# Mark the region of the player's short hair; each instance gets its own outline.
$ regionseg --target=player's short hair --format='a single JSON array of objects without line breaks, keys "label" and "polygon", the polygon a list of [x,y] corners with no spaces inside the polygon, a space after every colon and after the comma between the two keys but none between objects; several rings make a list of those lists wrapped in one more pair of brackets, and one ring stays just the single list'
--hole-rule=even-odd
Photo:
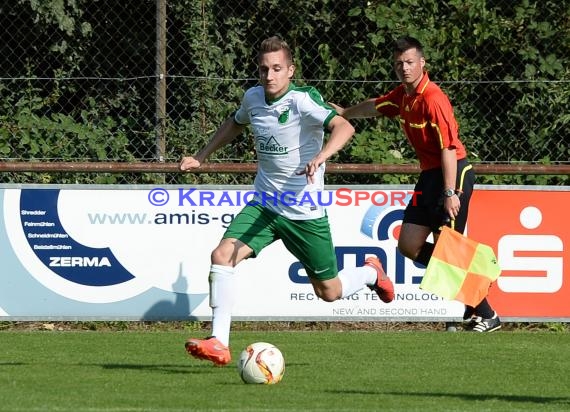
[{"label": "player's short hair", "polygon": [[422,43],[417,39],[413,37],[409,36],[404,36],[395,40],[393,44],[393,54],[400,54],[410,49],[415,48],[422,57],[424,55]]},{"label": "player's short hair", "polygon": [[286,41],[282,40],[279,36],[272,36],[262,41],[262,42],[259,48],[257,58],[259,62],[262,55],[268,53],[283,50],[285,53],[286,60],[288,65],[292,65],[293,63],[292,53],[290,48]]}]

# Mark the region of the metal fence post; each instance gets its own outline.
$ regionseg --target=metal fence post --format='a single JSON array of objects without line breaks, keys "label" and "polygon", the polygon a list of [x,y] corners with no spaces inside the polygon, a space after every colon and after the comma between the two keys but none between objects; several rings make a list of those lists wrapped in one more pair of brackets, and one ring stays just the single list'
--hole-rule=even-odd
[{"label": "metal fence post", "polygon": [[166,0],[156,0],[157,4],[156,15],[156,103],[156,159],[160,162],[164,162],[164,158],[166,151]]}]

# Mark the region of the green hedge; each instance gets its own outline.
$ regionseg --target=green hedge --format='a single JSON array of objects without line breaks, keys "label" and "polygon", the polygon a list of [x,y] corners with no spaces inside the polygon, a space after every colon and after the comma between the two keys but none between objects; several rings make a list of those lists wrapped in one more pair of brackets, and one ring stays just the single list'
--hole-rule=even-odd
[{"label": "green hedge", "polygon": [[[567,141],[570,128],[570,5],[556,1],[410,0],[380,1],[248,0],[222,2],[215,0],[168,0],[168,105],[166,159],[174,162],[184,154],[192,153],[207,141],[218,124],[237,107],[244,89],[256,83],[255,51],[261,40],[269,35],[280,34],[293,46],[297,71],[295,82],[315,85],[327,100],[347,105],[384,92],[396,84],[391,67],[391,40],[405,33],[418,37],[425,45],[430,75],[451,96],[461,128],[461,133],[475,162],[568,162],[570,151]],[[0,48],[4,58],[0,63],[0,155],[3,159],[30,160],[151,160],[155,152],[155,84],[154,80],[156,4],[150,0],[124,0],[111,6],[89,0],[23,0],[0,5],[0,24],[12,35]],[[356,121],[357,133],[353,143],[333,161],[356,163],[408,163],[416,161],[396,121],[382,119]],[[251,138],[247,133],[239,142],[219,152],[216,161],[253,161]],[[328,183],[409,183],[413,176],[339,176],[330,176]],[[168,176],[170,183],[248,183],[250,176]],[[484,177],[483,183],[567,183],[567,177]],[[122,177],[75,175],[74,181],[130,181],[135,184],[155,179],[146,175]],[[104,78],[124,78],[130,81],[106,82]]]}]

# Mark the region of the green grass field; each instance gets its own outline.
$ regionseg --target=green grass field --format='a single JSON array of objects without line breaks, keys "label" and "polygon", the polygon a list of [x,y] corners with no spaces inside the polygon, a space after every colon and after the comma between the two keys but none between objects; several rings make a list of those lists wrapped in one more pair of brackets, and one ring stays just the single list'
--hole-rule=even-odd
[{"label": "green grass field", "polygon": [[502,331],[485,335],[461,332],[425,331],[236,331],[232,336],[232,354],[235,360],[246,343],[267,341],[279,346],[287,360],[284,380],[276,385],[246,385],[240,381],[235,364],[222,368],[188,357],[182,347],[187,336],[197,334],[179,331],[26,331],[0,330],[0,411],[187,411],[210,410],[289,411],[538,411],[570,410],[570,332],[548,332]]}]

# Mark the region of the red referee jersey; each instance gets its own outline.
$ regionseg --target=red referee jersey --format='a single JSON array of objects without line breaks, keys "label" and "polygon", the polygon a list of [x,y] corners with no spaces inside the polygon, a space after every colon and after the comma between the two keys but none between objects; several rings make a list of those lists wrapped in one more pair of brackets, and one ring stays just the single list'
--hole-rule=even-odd
[{"label": "red referee jersey", "polygon": [[441,167],[441,149],[446,148],[455,148],[458,161],[466,157],[466,151],[458,136],[458,127],[451,104],[448,98],[438,86],[430,81],[427,73],[424,74],[413,95],[409,96],[405,92],[404,85],[399,86],[383,96],[377,98],[375,102],[376,110],[386,116],[391,117],[400,116],[400,122],[406,136],[413,147],[420,162],[421,171]]}]

